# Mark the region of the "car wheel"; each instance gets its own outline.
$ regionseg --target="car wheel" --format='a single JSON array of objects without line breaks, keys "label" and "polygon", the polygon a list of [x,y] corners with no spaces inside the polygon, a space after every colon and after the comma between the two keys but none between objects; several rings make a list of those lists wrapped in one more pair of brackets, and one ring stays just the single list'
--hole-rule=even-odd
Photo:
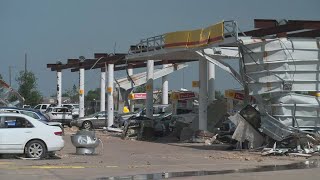
[{"label": "car wheel", "polygon": [[82,125],[82,129],[91,130],[92,128],[93,127],[91,122],[89,121],[84,121]]},{"label": "car wheel", "polygon": [[33,140],[29,142],[28,142],[25,148],[25,153],[28,158],[39,158],[41,159],[47,156],[46,155],[47,152],[45,144],[41,141],[37,140]]}]

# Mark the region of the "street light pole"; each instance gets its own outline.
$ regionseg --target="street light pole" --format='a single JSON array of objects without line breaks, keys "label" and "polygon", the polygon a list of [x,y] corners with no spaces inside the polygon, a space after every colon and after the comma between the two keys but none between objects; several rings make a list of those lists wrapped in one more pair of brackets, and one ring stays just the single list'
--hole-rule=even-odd
[{"label": "street light pole", "polygon": [[11,73],[12,75],[12,66],[9,66],[9,82],[10,86],[12,86],[11,82],[12,83],[11,79],[12,79]]}]

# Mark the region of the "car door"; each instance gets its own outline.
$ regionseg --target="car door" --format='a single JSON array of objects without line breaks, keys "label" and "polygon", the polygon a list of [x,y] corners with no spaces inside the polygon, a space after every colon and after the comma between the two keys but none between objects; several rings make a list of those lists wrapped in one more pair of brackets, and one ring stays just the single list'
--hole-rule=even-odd
[{"label": "car door", "polygon": [[5,147],[4,140],[6,137],[5,138],[5,133],[4,128],[6,127],[5,122],[5,117],[0,117],[0,152],[1,152],[3,151]]},{"label": "car door", "polygon": [[42,104],[40,111],[44,113],[48,107],[48,106],[44,104],[43,106]]},{"label": "car door", "polygon": [[62,118],[60,112],[59,114],[60,109],[58,108],[53,108],[51,112],[49,113],[50,115],[50,119],[53,121],[57,122],[61,122],[62,124]]},{"label": "car door", "polygon": [[106,125],[107,116],[108,116],[106,112],[104,111],[102,112],[101,113],[100,111],[99,116],[96,122],[96,127],[105,127]]},{"label": "car door", "polygon": [[0,151],[5,152],[18,153],[22,153],[24,150],[24,145],[32,136],[32,134],[34,130],[33,126],[27,119],[20,117],[11,116],[9,117],[2,117],[2,121],[4,121],[4,127],[3,125],[0,129],[1,139],[0,143],[1,143],[0,147]]},{"label": "car door", "polygon": [[60,114],[63,124],[70,124],[71,120],[72,120],[72,116],[71,111],[67,108],[61,108],[60,110]]}]

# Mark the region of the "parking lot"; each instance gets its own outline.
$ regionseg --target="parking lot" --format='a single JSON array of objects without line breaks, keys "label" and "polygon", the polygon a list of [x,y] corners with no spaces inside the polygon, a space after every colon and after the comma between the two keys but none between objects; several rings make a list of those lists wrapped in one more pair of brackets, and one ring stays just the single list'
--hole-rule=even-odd
[{"label": "parking lot", "polygon": [[104,142],[96,150],[97,155],[75,155],[75,149],[70,140],[70,135],[76,132],[76,128],[68,128],[64,137],[66,143],[64,149],[58,153],[56,157],[52,159],[38,160],[24,160],[11,157],[3,157],[0,161],[0,173],[1,179],[35,179],[93,179],[119,176],[168,172],[207,170],[229,170],[249,168],[264,165],[271,165],[290,164],[296,162],[305,160],[305,158],[282,156],[271,156],[263,157],[257,152],[223,150],[226,146],[220,145],[205,146],[204,144],[190,143],[180,143],[173,139],[159,139],[153,142],[129,140],[122,140],[117,134],[105,133],[101,131],[96,132],[97,136]]}]

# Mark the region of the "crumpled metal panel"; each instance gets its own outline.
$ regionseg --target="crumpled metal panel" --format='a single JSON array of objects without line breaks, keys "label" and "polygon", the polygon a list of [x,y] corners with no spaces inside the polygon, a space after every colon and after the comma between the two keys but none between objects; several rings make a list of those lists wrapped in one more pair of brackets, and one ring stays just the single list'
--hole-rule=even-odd
[{"label": "crumpled metal panel", "polygon": [[276,92],[301,91],[320,91],[320,63],[319,59],[320,57],[319,40],[315,39],[307,39],[295,38],[293,39],[281,38],[276,39],[258,40],[246,40],[242,46],[244,62],[248,79],[248,84],[251,96],[252,95]]},{"label": "crumpled metal panel", "polygon": [[[319,130],[320,117],[320,100],[318,97],[299,94],[299,92],[304,92],[311,91],[320,92],[320,46],[319,39],[287,38],[278,38],[274,39],[247,39],[242,41],[243,43],[240,47],[242,53],[249,92],[249,94],[254,96],[258,101],[259,110],[264,110],[261,119],[261,128],[266,135],[278,141],[282,140],[295,132],[297,127],[303,130],[310,129]],[[271,97],[267,100],[266,96]]]},{"label": "crumpled metal panel", "polygon": [[[10,87],[7,83],[0,79],[0,106],[22,106],[24,102],[24,98],[16,91]],[[16,97],[15,100],[11,100],[11,97]]]},{"label": "crumpled metal panel", "polygon": [[80,130],[82,131],[79,131],[75,134],[71,136],[71,141],[74,146],[78,148],[95,148],[99,145],[100,141],[99,139],[95,137],[95,133],[92,131]]},{"label": "crumpled metal panel", "polygon": [[280,141],[284,140],[285,139],[295,132],[288,126],[284,125],[283,123],[276,119],[271,116],[267,115],[265,116],[261,116],[261,127],[262,133],[263,133],[275,140]]},{"label": "crumpled metal panel", "polygon": [[[271,110],[271,115],[282,122],[284,124],[288,126],[300,127],[305,128],[309,127],[312,128],[320,126],[320,98],[313,96],[298,94],[292,93],[284,94],[280,96],[275,97],[270,101],[271,105],[270,104]],[[295,116],[296,120],[293,120]]]}]

